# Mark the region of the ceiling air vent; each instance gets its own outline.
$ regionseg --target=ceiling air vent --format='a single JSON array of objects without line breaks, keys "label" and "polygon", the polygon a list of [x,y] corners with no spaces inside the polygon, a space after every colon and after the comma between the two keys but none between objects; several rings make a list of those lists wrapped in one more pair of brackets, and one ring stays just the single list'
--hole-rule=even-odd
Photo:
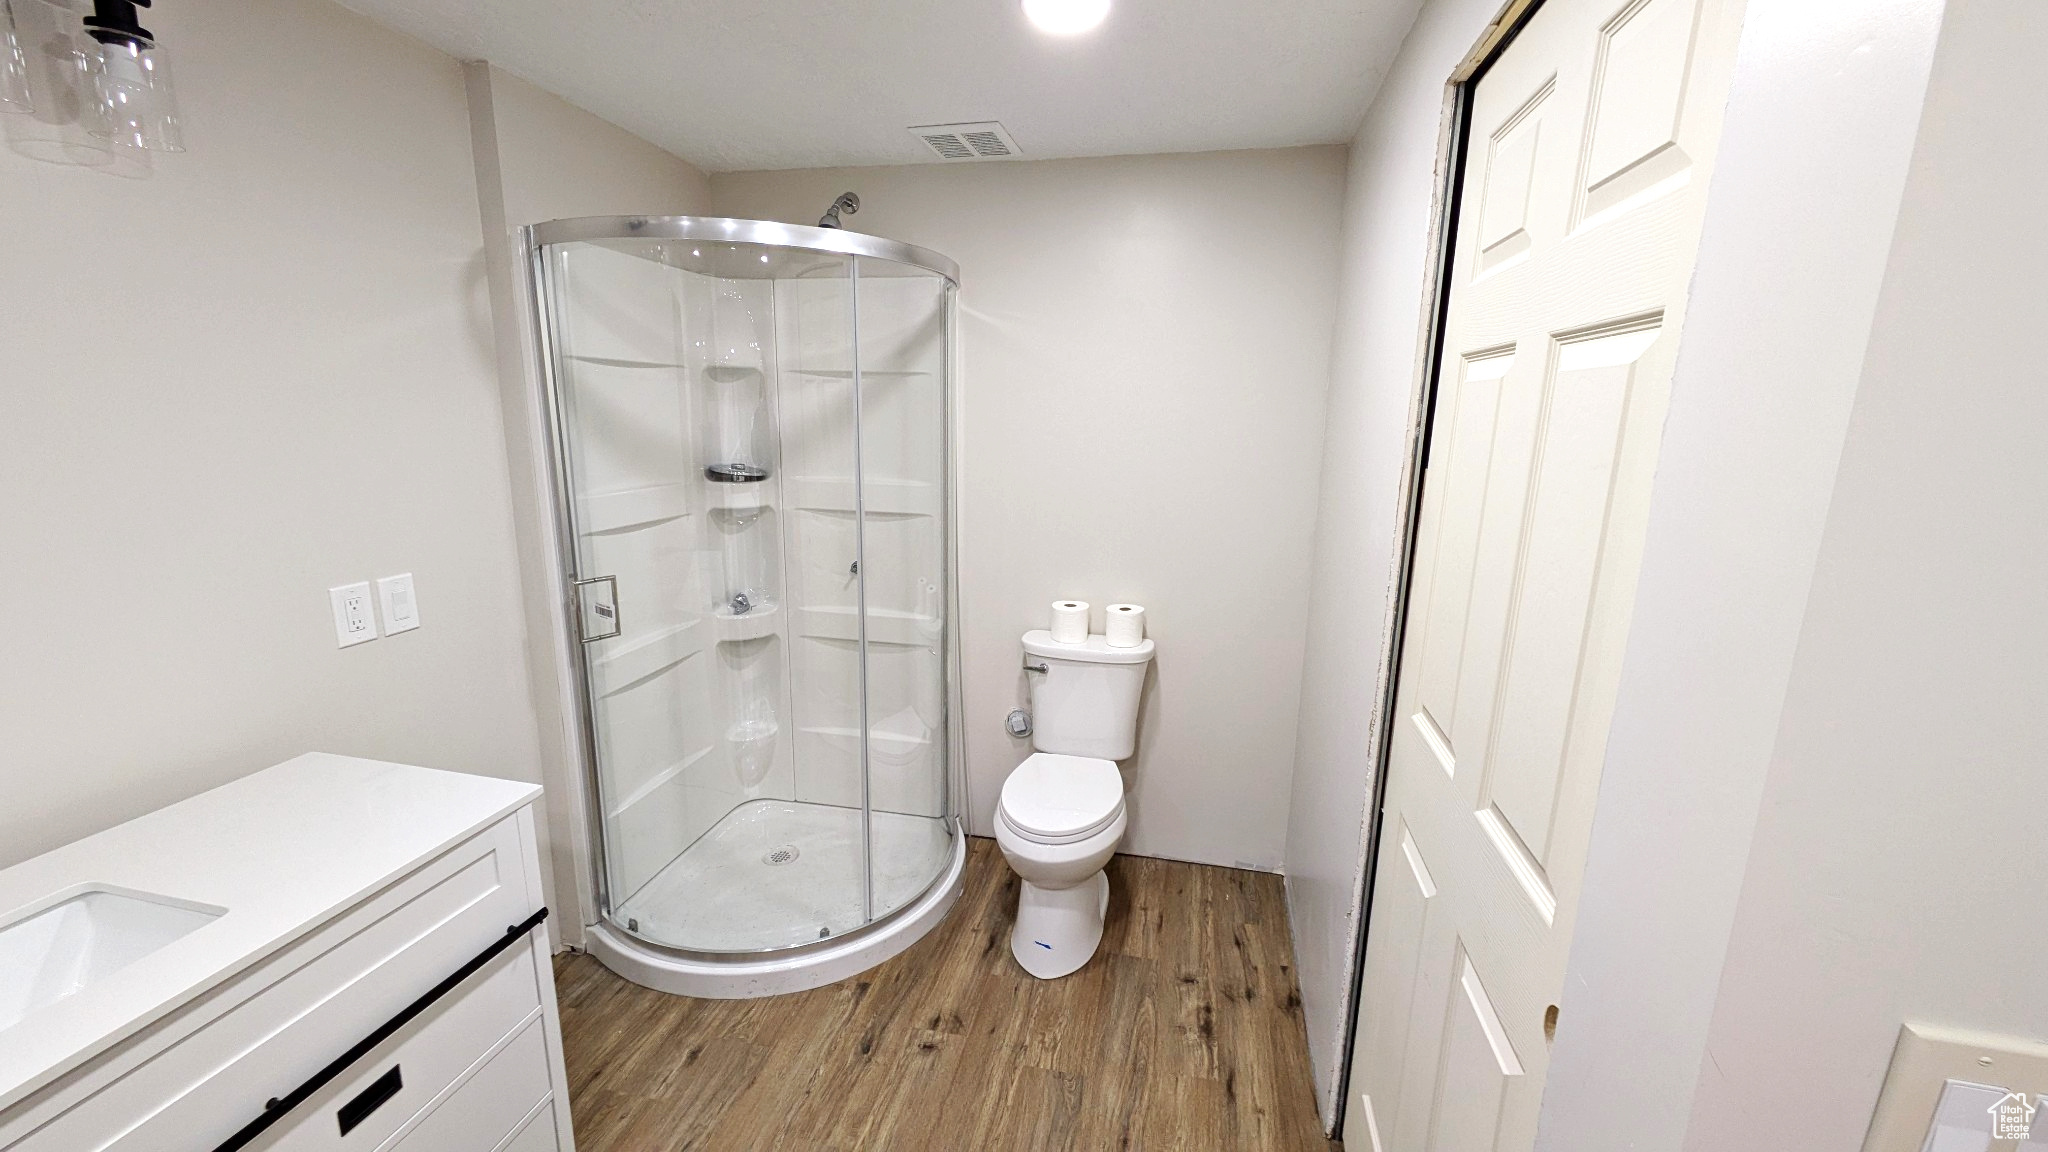
[{"label": "ceiling air vent", "polygon": [[995,122],[977,122],[919,126],[910,127],[909,131],[919,137],[942,159],[949,161],[968,161],[1018,158],[1021,154],[1021,149],[1003,126]]}]

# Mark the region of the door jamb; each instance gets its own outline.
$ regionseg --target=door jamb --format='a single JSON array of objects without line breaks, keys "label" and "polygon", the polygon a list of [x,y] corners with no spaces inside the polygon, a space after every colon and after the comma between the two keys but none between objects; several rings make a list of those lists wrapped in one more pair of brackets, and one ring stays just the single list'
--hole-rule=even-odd
[{"label": "door jamb", "polygon": [[1416,539],[1446,335],[1445,327],[1470,140],[1473,88],[1532,17],[1544,0],[1506,0],[1465,58],[1446,80],[1437,168],[1441,175],[1432,214],[1433,241],[1424,289],[1428,304],[1418,337],[1417,370],[1410,416],[1410,441],[1402,480],[1398,580],[1389,606],[1372,728],[1374,777],[1363,832],[1366,847],[1357,884],[1358,912],[1345,988],[1345,1019],[1337,1082],[1328,1135],[1342,1132],[1350,1096],[1364,967],[1378,865],[1394,715],[1416,549]]}]

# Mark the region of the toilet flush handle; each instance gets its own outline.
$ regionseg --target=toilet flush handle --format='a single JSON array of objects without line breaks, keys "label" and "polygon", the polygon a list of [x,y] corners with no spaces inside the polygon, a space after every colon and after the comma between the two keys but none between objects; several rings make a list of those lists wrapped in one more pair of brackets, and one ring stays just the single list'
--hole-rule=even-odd
[{"label": "toilet flush handle", "polygon": [[1023,668],[1026,672],[1049,673],[1049,665],[1045,663],[1024,663]]}]

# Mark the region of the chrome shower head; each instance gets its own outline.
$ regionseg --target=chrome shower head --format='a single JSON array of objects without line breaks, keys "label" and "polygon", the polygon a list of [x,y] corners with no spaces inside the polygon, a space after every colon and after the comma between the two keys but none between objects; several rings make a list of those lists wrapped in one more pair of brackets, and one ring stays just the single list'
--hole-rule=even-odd
[{"label": "chrome shower head", "polygon": [[857,194],[849,191],[840,195],[832,204],[818,222],[818,227],[837,229],[843,227],[840,218],[842,212],[849,214],[858,213],[860,206],[860,200]]}]

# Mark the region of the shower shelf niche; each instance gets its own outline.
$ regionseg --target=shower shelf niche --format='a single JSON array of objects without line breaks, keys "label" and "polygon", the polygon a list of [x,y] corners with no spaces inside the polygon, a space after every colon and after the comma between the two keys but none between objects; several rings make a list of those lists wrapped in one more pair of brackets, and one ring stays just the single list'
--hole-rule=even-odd
[{"label": "shower shelf niche", "polygon": [[774,744],[780,734],[780,726],[772,720],[749,720],[737,721],[726,730],[725,741],[732,747],[736,762],[743,775],[751,775],[746,766],[751,762],[765,765],[773,755]]},{"label": "shower shelf niche", "polygon": [[[778,525],[775,512],[764,502],[742,508],[721,507],[714,509],[711,518],[722,566],[723,586],[717,589],[714,611],[741,618],[780,602],[782,596]],[[744,613],[729,612],[735,597],[743,594],[756,608]],[[709,487],[759,489],[765,484],[730,485],[713,484]]]},{"label": "shower shelf niche", "polygon": [[720,643],[732,643],[762,638],[778,634],[781,627],[782,615],[779,604],[771,602],[757,605],[744,614],[734,614],[728,609],[717,609],[710,617],[714,636]]},{"label": "shower shelf niche", "polygon": [[[732,780],[751,798],[774,771],[778,761],[782,687],[784,674],[779,633],[770,626],[756,636],[723,638],[717,649],[724,696],[723,736],[732,771]],[[738,623],[748,618],[727,616],[727,620]]]},{"label": "shower shelf niche", "polygon": [[704,365],[702,372],[706,379],[716,383],[734,383],[746,380],[760,380],[765,378],[764,369],[757,365],[732,362],[714,362]]},{"label": "shower shelf niche", "polygon": [[771,485],[764,483],[734,484],[705,481],[707,505],[714,511],[733,512],[752,512],[775,508],[777,504]]}]

